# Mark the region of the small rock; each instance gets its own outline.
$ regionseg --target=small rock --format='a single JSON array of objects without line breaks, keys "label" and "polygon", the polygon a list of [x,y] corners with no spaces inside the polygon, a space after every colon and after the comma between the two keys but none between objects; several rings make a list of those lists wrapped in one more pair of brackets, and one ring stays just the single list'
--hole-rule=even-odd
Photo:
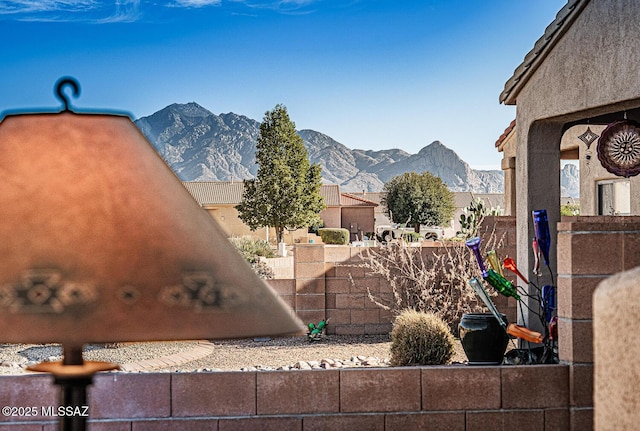
[{"label": "small rock", "polygon": [[307,362],[303,361],[298,361],[294,366],[294,368],[302,370],[307,370],[311,369],[311,367]]}]

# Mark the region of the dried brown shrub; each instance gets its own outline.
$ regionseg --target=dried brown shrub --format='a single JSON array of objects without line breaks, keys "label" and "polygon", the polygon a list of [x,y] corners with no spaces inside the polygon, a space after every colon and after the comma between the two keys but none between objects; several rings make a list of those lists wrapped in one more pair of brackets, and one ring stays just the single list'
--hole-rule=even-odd
[{"label": "dried brown shrub", "polygon": [[[368,289],[369,298],[377,305],[397,316],[404,310],[408,309],[435,314],[449,325],[455,335],[458,331],[458,323],[464,313],[480,312],[487,311],[468,283],[471,278],[480,275],[474,254],[461,242],[443,242],[439,248],[410,247],[399,245],[370,249],[363,253],[363,261],[361,265],[369,276],[379,276],[389,287],[391,295],[375,294]],[[503,238],[497,239],[495,231],[489,230],[483,235],[482,250],[484,255],[488,250],[497,249],[502,245]]]}]

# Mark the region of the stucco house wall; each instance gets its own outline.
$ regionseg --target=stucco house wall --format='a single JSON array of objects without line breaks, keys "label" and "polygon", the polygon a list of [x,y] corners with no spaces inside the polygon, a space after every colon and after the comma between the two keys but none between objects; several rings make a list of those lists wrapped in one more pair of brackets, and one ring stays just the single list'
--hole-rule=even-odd
[{"label": "stucco house wall", "polygon": [[[580,124],[570,128],[563,134],[562,141],[563,145],[567,145],[572,142],[579,143],[578,147],[579,153],[580,185],[580,215],[591,216],[598,215],[598,183],[602,181],[629,181],[630,195],[630,213],[625,215],[640,215],[640,177],[636,176],[628,179],[621,178],[607,171],[601,164],[597,157],[597,141],[588,146],[577,138],[588,129],[600,136],[607,126],[603,125]],[[619,215],[607,213],[601,215]]]},{"label": "stucco house wall", "polygon": [[[534,276],[529,240],[534,234],[531,210],[547,209],[551,237],[550,269],[558,275],[558,324],[560,361],[570,364],[570,381],[571,399],[576,400],[584,393],[589,395],[581,403],[575,402],[570,409],[571,430],[593,429],[593,398],[589,390],[579,391],[583,384],[593,377],[593,358],[574,355],[576,347],[593,345],[592,321],[576,312],[576,308],[590,306],[567,296],[567,286],[561,284],[568,274],[594,274],[588,270],[581,273],[577,261],[587,268],[598,266],[609,268],[634,254],[628,253],[625,235],[609,233],[614,224],[609,217],[586,218],[573,226],[559,221],[561,140],[566,130],[577,124],[606,124],[625,119],[640,121],[640,81],[638,77],[640,26],[640,3],[636,0],[569,0],[507,82],[499,100],[509,105],[517,105],[516,184],[516,206],[518,249],[517,258],[519,268],[526,268],[530,279]],[[590,301],[595,287],[581,280],[582,297]],[[535,329],[535,319],[524,310],[521,318]],[[628,224],[626,217],[620,217],[622,231]],[[549,280],[547,275],[542,282]]]},{"label": "stucco house wall", "polygon": [[[239,217],[239,213],[235,207],[241,201],[244,188],[243,183],[233,182],[183,182],[184,185],[194,198],[216,221],[228,236],[251,236],[272,241],[276,241],[274,229],[262,228],[252,231]],[[375,202],[341,193],[338,185],[323,185],[320,192],[324,198],[326,207],[319,215],[325,228],[344,228],[352,230],[352,240],[359,238],[366,232],[373,231],[375,220],[374,209],[378,206]],[[293,231],[285,231],[284,242],[293,243],[309,236],[306,228]]]},{"label": "stucco house wall", "polygon": [[341,211],[340,207],[328,207],[322,211],[319,216],[323,222],[325,228],[341,228]]},{"label": "stucco house wall", "polygon": [[342,209],[341,222],[342,227],[349,230],[351,236],[351,240],[356,240],[361,239],[362,236],[368,232],[374,232],[374,209],[373,205],[368,207],[346,207]]},{"label": "stucco house wall", "polygon": [[[267,230],[263,228],[253,231],[245,224],[240,220],[238,211],[231,205],[221,205],[214,207],[206,207],[204,208],[220,226],[227,235],[229,237],[239,237],[249,235],[263,239],[267,239]],[[274,232],[271,232],[272,236]]]}]

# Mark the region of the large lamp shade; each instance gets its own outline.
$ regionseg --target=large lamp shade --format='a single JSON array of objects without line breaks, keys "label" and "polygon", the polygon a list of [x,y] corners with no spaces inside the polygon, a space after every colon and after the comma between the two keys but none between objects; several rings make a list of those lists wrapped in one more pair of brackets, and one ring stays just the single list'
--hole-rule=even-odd
[{"label": "large lamp shade", "polygon": [[261,280],[235,250],[216,223],[195,201],[127,116],[64,112],[8,115],[0,123],[0,329],[0,342],[83,344],[90,342],[107,342],[226,338],[300,333],[303,325],[272,289]]}]

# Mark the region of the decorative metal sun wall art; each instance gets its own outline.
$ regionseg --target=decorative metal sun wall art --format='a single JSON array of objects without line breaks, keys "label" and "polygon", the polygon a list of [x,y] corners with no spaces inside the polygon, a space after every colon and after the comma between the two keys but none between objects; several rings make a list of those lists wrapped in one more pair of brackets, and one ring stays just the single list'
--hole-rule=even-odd
[{"label": "decorative metal sun wall art", "polygon": [[640,124],[630,120],[624,120],[609,124],[602,134],[598,142],[597,151],[598,158],[605,169],[610,172],[618,176],[626,177],[637,176],[640,172]]}]

